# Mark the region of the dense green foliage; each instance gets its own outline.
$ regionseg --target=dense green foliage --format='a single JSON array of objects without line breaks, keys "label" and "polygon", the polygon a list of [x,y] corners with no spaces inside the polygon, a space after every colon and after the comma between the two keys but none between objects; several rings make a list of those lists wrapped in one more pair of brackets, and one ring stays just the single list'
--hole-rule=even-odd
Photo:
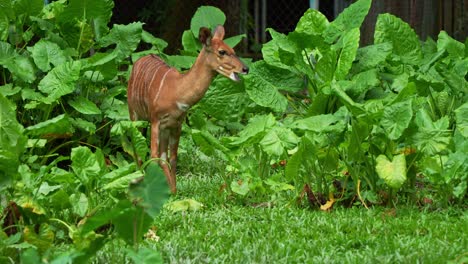
[{"label": "dense green foliage", "polygon": [[[264,60],[252,64],[252,72],[245,79],[243,88],[255,104],[272,109],[275,115],[257,109],[245,127],[238,134],[217,140],[208,134],[209,129],[192,130],[192,136],[206,153],[221,152],[220,157],[228,162],[235,176],[231,185],[233,191],[241,195],[271,194],[278,191],[291,189],[293,184],[298,195],[306,184],[321,196],[340,195],[342,200],[352,200],[357,195],[362,203],[385,203],[398,191],[401,197],[418,203],[425,197],[443,205],[461,202],[466,195],[468,178],[467,107],[468,47],[441,31],[437,40],[420,41],[414,31],[402,20],[389,14],[378,15],[373,44],[359,48],[360,26],[370,7],[371,0],[361,0],[350,6],[332,22],[328,22],[324,15],[315,10],[308,10],[300,20],[295,30],[286,35],[268,29],[273,39],[262,48]],[[221,112],[226,108],[247,114],[251,105],[226,105],[220,109],[221,104],[211,107],[208,99],[203,106],[208,113]],[[298,91],[305,82],[308,92],[300,102]],[[285,169],[271,169],[271,165],[285,160]],[[209,94],[217,94],[217,89],[212,89]]]},{"label": "dense green foliage", "polygon": [[[272,39],[262,49],[264,60],[249,63],[251,71],[240,84],[223,78],[216,78],[204,99],[190,111],[181,148],[181,165],[197,167],[186,160],[203,152],[220,168],[226,186],[219,191],[244,202],[285,202],[307,195],[312,204],[324,206],[326,201],[368,205],[404,201],[420,204],[430,202],[442,206],[463,202],[467,192],[468,162],[467,43],[462,44],[441,31],[437,40],[420,41],[412,29],[400,19],[388,14],[380,15],[377,20],[374,45],[359,47],[359,28],[370,7],[371,0],[359,0],[331,22],[316,10],[308,10],[300,20],[295,30],[286,35],[269,28]],[[3,228],[0,235],[0,260],[39,262],[86,262],[105,244],[117,238],[125,245],[125,254],[136,262],[161,258],[141,240],[168,197],[167,188],[158,166],[148,158],[148,142],[141,130],[147,122],[129,122],[126,101],[126,86],[132,62],[145,54],[156,53],[180,70],[189,69],[201,47],[196,37],[200,26],[214,26],[225,22],[225,15],[215,7],[201,7],[194,15],[190,28],[183,33],[181,55],[169,56],[162,52],[168,44],[145,31],[139,22],[108,27],[114,3],[110,0],[60,0],[44,6],[42,0],[0,0],[0,185]],[[224,41],[234,47],[244,36],[234,36]],[[136,157],[144,160],[141,166]]]}]

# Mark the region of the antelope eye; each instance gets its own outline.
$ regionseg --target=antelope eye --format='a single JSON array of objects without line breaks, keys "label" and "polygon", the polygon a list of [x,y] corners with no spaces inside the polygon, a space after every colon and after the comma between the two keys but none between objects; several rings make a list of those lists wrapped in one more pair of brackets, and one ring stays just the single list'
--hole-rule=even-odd
[{"label": "antelope eye", "polygon": [[228,53],[224,50],[219,50],[219,55],[222,56],[226,55]]}]

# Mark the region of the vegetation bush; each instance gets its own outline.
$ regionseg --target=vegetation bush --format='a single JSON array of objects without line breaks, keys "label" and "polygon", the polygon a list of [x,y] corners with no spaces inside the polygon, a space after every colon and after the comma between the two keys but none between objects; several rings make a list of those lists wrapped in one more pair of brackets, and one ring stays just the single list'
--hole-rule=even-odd
[{"label": "vegetation bush", "polygon": [[[275,201],[283,192],[300,199],[306,194],[311,205],[329,209],[336,201],[347,206],[360,203],[366,206],[407,201],[419,204],[434,203],[440,206],[464,203],[467,189],[468,161],[467,44],[460,43],[441,31],[437,40],[420,41],[408,24],[389,14],[381,14],[377,20],[374,45],[359,47],[359,28],[370,7],[371,0],[359,0],[330,22],[317,10],[308,10],[300,20],[295,30],[286,35],[269,28],[272,39],[262,48],[263,60],[250,63],[251,71],[240,84],[217,77],[203,101],[192,109],[188,119],[190,126],[185,126],[182,153],[201,152],[216,159],[215,164],[226,167],[222,171],[226,186],[222,191],[246,201]],[[132,62],[149,53],[158,54],[179,70],[189,69],[201,47],[196,38],[200,26],[212,27],[225,22],[225,15],[215,7],[201,7],[193,17],[190,29],[183,33],[181,55],[170,56],[163,53],[168,43],[143,30],[141,22],[108,27],[114,3],[110,0],[83,1],[61,0],[45,5],[42,0],[0,0],[0,172],[0,185],[3,228],[0,232],[0,259],[14,261],[85,262],[108,242],[116,238],[124,242],[127,255],[135,261],[160,259],[159,255],[140,242],[169,195],[159,168],[149,159],[147,141],[141,131],[147,122],[129,122],[126,103],[126,84]],[[224,40],[232,47],[242,39],[242,35]],[[145,161],[141,167],[136,159],[137,155]],[[148,49],[136,52],[143,42]]]}]

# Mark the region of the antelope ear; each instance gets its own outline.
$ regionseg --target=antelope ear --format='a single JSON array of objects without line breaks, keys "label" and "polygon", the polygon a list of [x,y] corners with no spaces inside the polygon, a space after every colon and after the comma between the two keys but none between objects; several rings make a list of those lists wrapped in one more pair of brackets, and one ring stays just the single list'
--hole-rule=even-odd
[{"label": "antelope ear", "polygon": [[211,39],[212,37],[211,32],[208,28],[204,27],[201,27],[199,33],[199,38],[200,42],[204,45],[209,46],[211,45]]},{"label": "antelope ear", "polygon": [[213,36],[213,38],[222,40],[224,39],[225,31],[224,27],[222,25],[218,25],[215,30]]}]

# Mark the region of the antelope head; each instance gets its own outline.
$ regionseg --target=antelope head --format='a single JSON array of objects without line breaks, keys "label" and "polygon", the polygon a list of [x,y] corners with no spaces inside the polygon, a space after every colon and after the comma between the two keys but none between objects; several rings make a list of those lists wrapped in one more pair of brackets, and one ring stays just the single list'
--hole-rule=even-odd
[{"label": "antelope head", "polygon": [[220,25],[215,28],[213,35],[208,28],[202,27],[199,33],[199,38],[207,53],[208,53],[207,60],[207,64],[215,71],[234,81],[240,81],[239,74],[247,74],[249,70],[247,66],[237,57],[234,50],[230,47],[223,41],[224,37],[225,31],[223,26]]}]

